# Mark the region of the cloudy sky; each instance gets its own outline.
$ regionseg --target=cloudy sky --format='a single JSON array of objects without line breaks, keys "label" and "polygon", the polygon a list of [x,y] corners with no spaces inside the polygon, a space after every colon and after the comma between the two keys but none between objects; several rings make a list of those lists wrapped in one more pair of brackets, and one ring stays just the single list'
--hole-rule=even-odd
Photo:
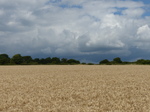
[{"label": "cloudy sky", "polygon": [[150,0],[0,0],[0,53],[7,53],[10,57],[18,53],[22,55],[29,55],[33,57],[33,58],[38,57],[38,58],[53,57],[55,56],[60,58],[64,57],[77,59],[81,61],[92,62],[98,62],[103,59],[107,59],[111,60],[116,57],[121,57],[122,60],[130,61],[143,58],[146,59],[150,59]]}]

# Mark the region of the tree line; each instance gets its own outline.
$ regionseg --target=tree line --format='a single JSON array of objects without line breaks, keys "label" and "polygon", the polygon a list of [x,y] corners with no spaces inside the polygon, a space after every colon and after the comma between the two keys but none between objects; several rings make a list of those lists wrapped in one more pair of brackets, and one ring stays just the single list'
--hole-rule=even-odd
[{"label": "tree line", "polygon": [[[34,59],[30,56],[23,56],[20,54],[16,54],[11,58],[6,54],[0,54],[0,65],[68,65],[81,64],[94,65],[94,63],[84,63],[74,59],[70,59],[64,58],[61,59],[57,57],[54,57],[50,58],[52,57],[43,58],[39,59],[41,58],[36,58]],[[111,61],[110,61],[107,59],[102,60],[98,63],[101,65],[118,65],[133,64],[138,64],[147,65],[149,64],[150,66],[150,60],[140,59],[136,61],[132,62],[122,61],[121,58],[117,57],[115,58]]]},{"label": "tree line", "polygon": [[64,58],[61,59],[57,57],[49,58],[51,57],[43,58],[39,59],[39,58],[32,59],[32,57],[30,56],[21,56],[21,54],[16,54],[11,58],[6,54],[0,54],[0,65],[46,65],[51,64],[58,65],[56,64],[64,65],[71,64],[69,65],[76,64],[80,64],[80,61],[74,59],[70,59]]},{"label": "tree line", "polygon": [[118,65],[116,64],[120,65],[133,64],[147,65],[150,65],[150,60],[140,59],[133,62],[122,61],[121,58],[117,57],[115,58],[111,61],[110,61],[106,59],[103,60],[99,62],[99,64],[104,65]]}]

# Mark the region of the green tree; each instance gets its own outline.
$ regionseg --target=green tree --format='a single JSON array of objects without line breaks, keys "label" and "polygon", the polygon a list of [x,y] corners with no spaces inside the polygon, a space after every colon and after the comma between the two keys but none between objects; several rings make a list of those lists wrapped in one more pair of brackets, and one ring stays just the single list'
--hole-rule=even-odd
[{"label": "green tree", "polygon": [[52,61],[53,60],[49,57],[48,57],[45,59],[46,63],[46,64],[50,64]]},{"label": "green tree", "polygon": [[29,64],[33,61],[31,56],[24,56],[22,57],[23,61],[23,64]]},{"label": "green tree", "polygon": [[94,63],[89,63],[86,65],[94,65]]},{"label": "green tree", "polygon": [[46,60],[43,58],[39,60],[39,64],[46,64]]},{"label": "green tree", "polygon": [[150,64],[150,60],[149,60],[140,59],[136,61],[136,64]]},{"label": "green tree", "polygon": [[66,62],[69,64],[80,64],[80,61],[74,59],[70,59]]},{"label": "green tree", "polygon": [[113,63],[116,64],[121,64],[122,62],[120,58],[118,57],[117,57],[113,59]]},{"label": "green tree", "polygon": [[40,60],[39,58],[35,58],[34,60],[33,58],[34,63],[35,63],[39,64]]},{"label": "green tree", "polygon": [[8,55],[6,54],[0,54],[0,65],[5,65],[10,63],[10,59]]},{"label": "green tree", "polygon": [[54,64],[60,64],[60,62],[61,62],[59,58],[55,57],[54,56],[51,60],[53,65]]},{"label": "green tree", "polygon": [[105,59],[101,61],[100,60],[99,64],[110,64],[110,62],[106,59]]},{"label": "green tree", "polygon": [[23,62],[23,57],[19,54],[15,54],[11,59],[11,63],[14,64],[22,64]]},{"label": "green tree", "polygon": [[67,60],[68,61],[66,58],[62,58],[61,60],[61,64],[67,64]]},{"label": "green tree", "polygon": [[32,63],[30,64],[37,65],[38,65],[40,60],[39,58],[34,58],[36,59],[32,59]]}]

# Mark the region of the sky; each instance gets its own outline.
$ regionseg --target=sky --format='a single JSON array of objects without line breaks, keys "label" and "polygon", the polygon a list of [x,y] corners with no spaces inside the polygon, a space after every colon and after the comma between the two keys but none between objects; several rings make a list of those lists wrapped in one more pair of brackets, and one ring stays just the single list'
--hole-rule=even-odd
[{"label": "sky", "polygon": [[116,57],[120,57],[124,61],[134,61],[138,59],[150,59],[150,0],[0,0],[0,54],[5,53],[9,55],[11,58],[14,54],[29,55],[35,58],[57,57],[62,58],[71,58],[79,60],[82,62],[92,62],[97,63],[101,60],[106,59],[111,60]]}]

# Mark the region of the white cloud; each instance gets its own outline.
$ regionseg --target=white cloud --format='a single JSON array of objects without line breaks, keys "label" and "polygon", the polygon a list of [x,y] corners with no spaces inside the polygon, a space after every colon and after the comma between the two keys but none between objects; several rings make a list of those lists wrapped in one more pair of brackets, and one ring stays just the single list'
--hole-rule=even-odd
[{"label": "white cloud", "polygon": [[135,42],[135,46],[140,49],[147,50],[145,51],[150,51],[149,49],[150,45],[149,43],[150,41],[150,28],[147,24],[145,25],[144,25],[138,28],[137,31],[137,40]]},{"label": "white cloud", "polygon": [[145,41],[150,40],[150,28],[147,24],[145,25],[144,25],[138,28],[137,32],[138,38],[138,39],[145,40]]},{"label": "white cloud", "polygon": [[46,54],[51,54],[52,52],[50,47],[46,47],[48,48],[41,49],[42,52]]},{"label": "white cloud", "polygon": [[144,9],[140,8],[130,8],[128,9],[127,9],[123,11],[123,15],[131,17],[135,18],[133,17],[141,17],[144,13],[145,12]]},{"label": "white cloud", "polygon": [[102,18],[101,26],[99,27],[103,28],[107,27],[113,29],[119,27],[117,28],[121,28],[122,27],[120,22],[121,18],[113,14],[109,14],[105,16]]},{"label": "white cloud", "polygon": [[[149,36],[150,29],[149,27],[150,23],[149,16],[143,17],[145,10],[143,7],[146,5],[141,2],[138,2],[130,0],[124,1],[126,0],[20,0],[12,0],[14,1],[6,0],[0,0],[0,19],[1,17],[0,26],[0,48],[1,46],[0,52],[5,52],[13,54],[19,52],[24,54],[28,53],[32,54],[37,53],[52,54],[56,54],[60,55],[63,54],[69,55],[92,54],[114,54],[124,52],[124,55],[129,54],[131,46],[139,49],[142,47],[146,48],[148,46],[145,46],[150,37]],[[138,42],[143,41],[140,43]]]}]

